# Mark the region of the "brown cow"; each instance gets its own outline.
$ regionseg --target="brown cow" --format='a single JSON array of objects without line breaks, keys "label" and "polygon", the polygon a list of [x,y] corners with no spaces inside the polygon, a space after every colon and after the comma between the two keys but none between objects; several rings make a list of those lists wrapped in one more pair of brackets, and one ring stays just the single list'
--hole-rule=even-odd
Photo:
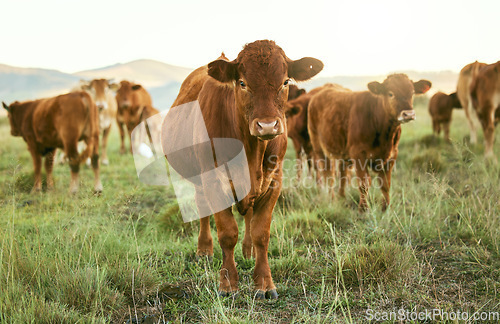
[{"label": "brown cow", "polygon": [[485,157],[491,158],[496,162],[496,158],[493,151],[494,135],[495,126],[500,116],[500,61],[486,66],[479,71],[471,85],[471,97],[474,109],[476,112],[484,132],[485,142]]},{"label": "brown cow", "polygon": [[470,86],[472,82],[480,70],[488,64],[476,61],[465,66],[460,72],[458,81],[457,86],[457,95],[462,107],[463,107],[468,123],[470,131],[470,143],[475,144],[477,143],[477,137],[476,126],[474,120],[474,113],[470,96]]},{"label": "brown cow", "polygon": [[359,92],[339,91],[332,88],[324,89],[313,97],[309,105],[308,126],[318,170],[322,170],[327,182],[332,189],[332,184],[335,165],[334,159],[338,159],[341,178],[339,196],[345,196],[346,170],[348,166],[354,164],[359,183],[360,199],[359,206],[360,210],[365,210],[367,206],[366,194],[371,181],[368,171],[368,167],[374,170],[381,179],[381,189],[384,196],[383,209],[386,209],[390,201],[389,195],[391,172],[398,153],[398,147],[401,131],[401,124],[412,120],[416,117],[413,108],[413,93],[424,93],[431,87],[431,83],[425,79],[414,83],[404,74],[394,74],[387,77],[383,83],[373,82],[368,84],[369,91]]},{"label": "brown cow", "polygon": [[[76,193],[78,189],[78,179],[79,165],[90,155],[95,177],[94,186],[94,192],[102,192],[102,186],[99,175],[99,157],[98,153],[99,137],[98,114],[97,109],[89,94],[85,92],[73,92],[52,98],[21,102],[15,102],[8,106],[3,102],[3,108],[7,109],[11,127],[11,135],[16,136],[22,136],[26,142],[33,159],[35,178],[33,191],[40,191],[42,187],[41,180],[41,169],[42,157],[45,157],[45,167],[47,175],[47,189],[52,189],[54,185],[52,173],[55,152],[56,148],[63,148],[68,159],[71,171],[70,193]],[[77,145],[79,140],[85,141],[87,147],[82,154],[78,154]]]},{"label": "brown cow", "polygon": [[437,135],[439,135],[441,131],[441,125],[444,130],[444,137],[446,141],[450,142],[449,133],[450,125],[451,121],[453,108],[462,108],[461,104],[459,100],[456,92],[449,95],[442,92],[438,92],[434,94],[429,102],[429,112],[432,118],[433,132]]},{"label": "brown cow", "polygon": [[[235,60],[219,59],[212,62],[206,67],[195,70],[185,81],[175,102],[178,106],[187,102],[178,98],[198,99],[206,126],[209,138],[233,138],[242,142],[246,153],[251,182],[250,193],[242,200],[237,203],[238,210],[245,218],[245,235],[243,241],[243,254],[246,259],[254,254],[256,258],[255,268],[253,277],[255,285],[257,298],[278,298],[276,288],[272,279],[267,257],[272,213],[281,190],[282,178],[282,163],[287,144],[285,116],[284,112],[289,90],[289,79],[300,81],[309,79],[322,70],[323,66],[322,62],[313,58],[304,58],[294,61],[288,58],[282,49],[272,41],[265,40],[254,42],[246,45]],[[227,295],[238,290],[238,274],[234,258],[234,248],[238,240],[238,227],[230,207],[214,214],[219,242],[223,252],[223,262],[220,274],[220,295]],[[209,217],[201,218],[197,255],[213,255],[212,237],[210,232]],[[179,122],[163,126],[177,128],[173,133],[182,136],[183,123]],[[165,140],[178,141],[174,136]],[[193,95],[199,90],[198,96]]]},{"label": "brown cow", "polygon": [[130,150],[132,153],[132,146],[131,133],[134,128],[147,118],[159,112],[152,105],[152,101],[150,96],[146,89],[139,84],[136,84],[125,80],[120,82],[120,87],[117,92],[116,99],[118,105],[117,118],[121,141],[120,152],[122,154],[126,152],[125,145],[125,139],[124,124],[126,127],[129,135],[130,143]]},{"label": "brown cow", "polygon": [[351,91],[337,84],[328,83],[323,86],[312,89],[309,93],[305,93],[305,91],[299,96],[293,100],[289,100],[287,104],[287,111],[294,112],[287,115],[287,121],[288,135],[292,140],[296,154],[296,160],[297,178],[300,179],[302,168],[302,152],[304,152],[306,157],[310,173],[313,167],[312,163],[313,159],[312,148],[307,126],[307,112],[310,99],[321,90],[326,87],[334,87],[339,90]]},{"label": "brown cow", "polygon": [[110,80],[102,79],[95,79],[89,82],[83,80],[80,84],[80,89],[89,92],[93,99],[99,111],[99,126],[102,137],[102,142],[101,163],[108,166],[109,162],[107,155],[107,147],[108,139],[113,121],[116,120],[117,108],[117,102],[113,93],[113,91],[117,91],[120,86],[115,83],[111,83]]}]

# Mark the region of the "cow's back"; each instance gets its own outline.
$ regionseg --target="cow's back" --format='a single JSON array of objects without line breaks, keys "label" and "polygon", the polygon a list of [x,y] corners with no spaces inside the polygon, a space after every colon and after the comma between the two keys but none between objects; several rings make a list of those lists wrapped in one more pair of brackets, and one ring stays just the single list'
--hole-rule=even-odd
[{"label": "cow's back", "polygon": [[190,73],[186,79],[182,83],[179,93],[172,106],[173,107],[180,105],[197,100],[200,92],[205,82],[209,77],[207,73],[208,69],[208,66],[203,66]]},{"label": "cow's back", "polygon": [[432,97],[429,102],[429,112],[433,119],[437,121],[447,121],[451,119],[452,108],[449,102],[449,96],[442,92],[436,92]]},{"label": "cow's back", "polygon": [[52,98],[44,99],[40,100],[33,114],[33,128],[37,141],[47,147],[63,147],[63,139],[74,139],[79,140],[89,138],[97,129],[98,125],[97,114],[97,110],[89,94],[83,91],[78,92],[73,92]]},{"label": "cow's back", "polygon": [[343,88],[327,86],[312,97],[309,104],[308,115],[308,123],[309,133],[315,150],[319,149],[333,153],[339,157],[344,157],[347,153],[347,144],[349,117],[354,93]]},{"label": "cow's back", "polygon": [[460,72],[458,81],[457,86],[457,95],[462,105],[466,109],[469,103],[470,95],[470,86],[473,80],[480,70],[488,64],[476,61],[465,66]]}]

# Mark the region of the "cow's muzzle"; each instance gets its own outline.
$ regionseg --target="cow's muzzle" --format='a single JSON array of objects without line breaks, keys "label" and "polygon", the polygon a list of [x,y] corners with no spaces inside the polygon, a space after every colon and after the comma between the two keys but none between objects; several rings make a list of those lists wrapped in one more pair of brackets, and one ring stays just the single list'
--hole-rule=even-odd
[{"label": "cow's muzzle", "polygon": [[398,121],[401,123],[406,123],[416,119],[416,114],[414,110],[403,110],[398,117]]},{"label": "cow's muzzle", "polygon": [[283,122],[278,118],[273,118],[269,119],[254,119],[251,123],[250,127],[250,131],[251,135],[255,136],[263,140],[269,140],[283,133],[284,129]]}]

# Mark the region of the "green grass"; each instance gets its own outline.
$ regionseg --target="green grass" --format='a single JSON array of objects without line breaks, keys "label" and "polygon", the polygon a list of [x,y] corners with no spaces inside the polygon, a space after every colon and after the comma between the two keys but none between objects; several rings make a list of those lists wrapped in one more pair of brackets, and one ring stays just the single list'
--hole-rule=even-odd
[{"label": "green grass", "polygon": [[[425,106],[418,106],[417,121],[404,126],[399,155],[392,182],[390,207],[385,213],[374,203],[382,198],[379,190],[370,190],[374,208],[365,213],[357,213],[358,189],[349,187],[346,199],[334,198],[314,185],[286,186],[274,211],[269,252],[270,267],[281,298],[275,301],[255,301],[252,294],[252,275],[254,260],[245,260],[242,255],[243,217],[235,216],[241,229],[235,257],[240,275],[240,296],[234,300],[217,298],[218,277],[222,256],[214,231],[214,261],[195,261],[198,223],[183,223],[172,188],[143,185],[138,181],[131,155],[118,155],[118,136],[115,126],[110,143],[110,166],[101,167],[104,192],[98,197],[92,194],[92,171],[82,166],[80,192],[74,197],[68,195],[69,169],[67,165],[54,167],[56,190],[32,196],[33,172],[31,158],[22,139],[11,137],[9,126],[4,118],[0,122],[0,323],[122,323],[134,317],[152,322],[191,323],[300,323],[363,322],[369,308],[375,311],[442,309],[446,311],[500,311],[500,167],[483,161],[483,145],[469,146],[466,140],[468,133],[463,111],[455,111],[451,134],[452,145],[431,136],[431,124]],[[293,161],[286,161],[286,179],[294,178]],[[294,154],[290,144],[286,157],[293,160]],[[500,149],[496,143],[495,148],[498,158]]]}]

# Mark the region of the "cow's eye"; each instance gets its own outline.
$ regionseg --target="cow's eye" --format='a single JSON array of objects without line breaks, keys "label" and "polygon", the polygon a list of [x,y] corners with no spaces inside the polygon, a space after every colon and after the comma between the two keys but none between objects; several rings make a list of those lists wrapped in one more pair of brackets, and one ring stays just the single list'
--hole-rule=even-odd
[{"label": "cow's eye", "polygon": [[241,88],[245,88],[246,86],[245,82],[242,80],[240,80],[239,83],[241,87]]},{"label": "cow's eye", "polygon": [[289,79],[287,79],[286,81],[285,79],[284,86],[287,86],[289,83]]},{"label": "cow's eye", "polygon": [[388,95],[390,98],[394,97],[394,93],[393,92],[389,92]]}]

